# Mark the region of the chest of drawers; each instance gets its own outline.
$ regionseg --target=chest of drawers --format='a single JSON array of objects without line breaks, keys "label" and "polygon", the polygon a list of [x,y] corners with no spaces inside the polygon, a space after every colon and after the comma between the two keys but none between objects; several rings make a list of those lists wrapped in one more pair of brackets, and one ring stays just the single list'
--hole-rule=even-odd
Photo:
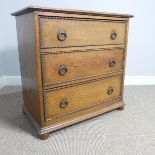
[{"label": "chest of drawers", "polygon": [[54,131],[59,129],[85,120],[115,109],[123,110],[124,106],[123,98],[124,76],[127,44],[128,22],[131,15],[123,14],[114,14],[102,13],[83,11],[65,10],[35,7],[28,7],[12,14],[12,15],[16,16],[17,32],[20,66],[22,81],[23,98],[24,102],[23,109],[24,113],[30,120],[35,127],[41,139],[47,139],[50,132]]}]

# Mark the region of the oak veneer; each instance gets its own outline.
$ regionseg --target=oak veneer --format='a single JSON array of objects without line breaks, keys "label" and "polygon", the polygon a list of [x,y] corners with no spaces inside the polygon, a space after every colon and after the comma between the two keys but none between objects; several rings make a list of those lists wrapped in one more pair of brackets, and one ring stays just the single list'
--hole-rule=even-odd
[{"label": "oak veneer", "polygon": [[123,95],[125,68],[126,51],[127,45],[128,22],[132,15],[122,14],[100,13],[95,12],[55,9],[30,6],[14,13],[12,15],[16,16],[18,45],[22,81],[23,99],[24,100],[23,111],[33,124],[38,132],[40,139],[44,140],[49,137],[48,133],[85,120],[115,109],[122,110],[124,109]]},{"label": "oak veneer", "polygon": [[[46,85],[58,83],[73,79],[81,79],[81,78],[95,75],[105,73],[111,72],[117,70],[122,70],[123,68],[124,49],[119,48],[117,49],[109,49],[105,50],[105,49],[96,50],[78,51],[72,51],[61,54],[53,54],[49,52],[42,56],[43,68],[43,81],[44,85]],[[65,75],[66,76],[60,76],[59,71],[61,65],[65,65],[67,67],[67,71]],[[116,63],[113,66],[112,63]],[[56,76],[51,76],[54,75]]]},{"label": "oak veneer", "polygon": [[[75,18],[70,18],[64,17],[63,19],[58,17],[48,17],[40,16],[40,36],[42,39],[40,43],[41,48],[58,47],[83,46],[95,45],[116,44],[123,44],[125,41],[125,30],[126,24],[123,22],[113,21],[115,22],[108,21],[89,19],[82,20]],[[63,25],[63,31],[64,29],[66,33],[67,31],[67,39],[63,41],[58,40],[57,37],[57,32],[61,31],[62,27],[59,25]],[[117,39],[110,39],[112,38],[108,35],[111,34],[115,32],[116,30],[117,32]],[[94,30],[95,27],[95,32]]]},{"label": "oak veneer", "polygon": [[[63,116],[64,114],[66,115],[77,111],[78,110],[83,110],[94,105],[96,103],[115,98],[120,97],[121,93],[120,91],[121,83],[121,76],[115,76],[117,77],[113,77],[105,79],[96,79],[96,80],[80,84],[78,84],[75,88],[75,85],[72,85],[72,86],[56,90],[56,87],[54,90],[54,88],[46,93],[45,97],[46,99],[46,103],[45,108],[46,106],[45,116],[47,116],[46,120],[47,119],[49,118],[52,119]],[[60,106],[59,105],[64,98],[66,98],[68,103],[67,107],[65,108],[60,108]],[[111,90],[113,92],[107,92]]]}]

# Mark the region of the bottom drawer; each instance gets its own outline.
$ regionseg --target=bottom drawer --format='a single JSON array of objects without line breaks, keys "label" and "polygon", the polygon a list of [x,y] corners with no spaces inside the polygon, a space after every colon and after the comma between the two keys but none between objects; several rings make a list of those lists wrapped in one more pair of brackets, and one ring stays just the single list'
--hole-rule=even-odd
[{"label": "bottom drawer", "polygon": [[104,103],[115,99],[120,97],[121,95],[121,87],[122,75],[119,75],[111,77],[97,79],[90,81],[85,81],[87,82],[81,84],[79,83],[71,86],[67,86],[62,88],[59,87],[54,89],[48,90],[46,90],[46,92],[44,96],[45,104],[45,114],[46,120],[53,119],[74,113],[80,110],[84,110],[85,109],[96,105],[97,104],[104,104]]}]

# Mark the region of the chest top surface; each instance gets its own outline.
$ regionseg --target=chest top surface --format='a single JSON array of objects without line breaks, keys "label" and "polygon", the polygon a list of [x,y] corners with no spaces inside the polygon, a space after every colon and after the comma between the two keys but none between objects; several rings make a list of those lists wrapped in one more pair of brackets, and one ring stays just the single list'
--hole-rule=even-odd
[{"label": "chest top surface", "polygon": [[111,13],[103,12],[87,11],[81,10],[77,10],[65,9],[51,8],[47,7],[33,6],[30,6],[26,7],[22,9],[18,10],[20,11],[16,11],[12,13],[11,14],[11,15],[16,16],[27,13],[34,11],[47,12],[61,13],[72,14],[86,15],[101,16],[109,17],[124,18],[132,18],[133,16],[134,15],[126,14]]}]

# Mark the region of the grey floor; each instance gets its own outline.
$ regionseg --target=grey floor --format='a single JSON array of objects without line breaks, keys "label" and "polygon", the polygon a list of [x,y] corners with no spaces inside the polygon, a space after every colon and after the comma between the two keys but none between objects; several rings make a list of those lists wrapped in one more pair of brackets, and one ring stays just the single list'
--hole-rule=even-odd
[{"label": "grey floor", "polygon": [[155,86],[129,86],[125,88],[125,93],[124,97],[126,104],[125,111],[119,111],[115,110],[111,112],[81,123],[58,131],[51,134],[48,140],[44,141],[39,140],[36,133],[30,123],[23,114],[21,107],[23,103],[21,91],[21,87],[6,87],[0,90],[0,155],[27,155],[31,154],[38,155],[155,155]]}]

